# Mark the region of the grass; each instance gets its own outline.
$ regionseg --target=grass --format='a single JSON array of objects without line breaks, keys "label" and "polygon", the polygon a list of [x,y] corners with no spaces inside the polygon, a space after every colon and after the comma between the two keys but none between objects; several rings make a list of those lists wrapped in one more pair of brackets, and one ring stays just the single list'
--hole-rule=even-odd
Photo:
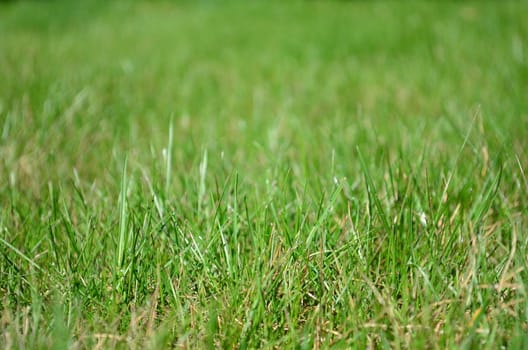
[{"label": "grass", "polygon": [[13,1],[0,4],[0,341],[5,348],[348,348],[527,348],[528,344],[528,196],[528,99],[527,2],[483,3],[252,2],[86,1],[81,3]]}]

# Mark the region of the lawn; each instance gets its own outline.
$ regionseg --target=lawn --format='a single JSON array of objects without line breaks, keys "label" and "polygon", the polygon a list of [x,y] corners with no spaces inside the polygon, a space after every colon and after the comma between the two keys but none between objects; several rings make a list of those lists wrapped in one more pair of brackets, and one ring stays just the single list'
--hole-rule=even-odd
[{"label": "lawn", "polygon": [[378,348],[443,349],[527,349],[528,343],[528,5],[527,1],[495,2],[228,1],[15,1],[0,2],[0,347],[8,349],[161,348],[374,349]]}]

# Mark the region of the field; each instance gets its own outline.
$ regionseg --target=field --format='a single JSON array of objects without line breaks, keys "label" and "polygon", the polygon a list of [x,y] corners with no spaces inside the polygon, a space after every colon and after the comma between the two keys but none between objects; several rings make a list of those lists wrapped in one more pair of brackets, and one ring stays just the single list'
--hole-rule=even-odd
[{"label": "field", "polygon": [[6,349],[161,348],[392,349],[526,349],[528,345],[528,28],[526,1],[497,2],[227,1],[85,1],[80,2],[40,1],[3,1],[0,5],[0,347]]}]

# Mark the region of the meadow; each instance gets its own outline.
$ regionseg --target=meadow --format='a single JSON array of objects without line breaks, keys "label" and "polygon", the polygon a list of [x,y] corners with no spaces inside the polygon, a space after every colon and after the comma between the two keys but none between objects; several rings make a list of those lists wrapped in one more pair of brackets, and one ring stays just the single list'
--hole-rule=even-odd
[{"label": "meadow", "polygon": [[163,348],[364,349],[526,349],[528,345],[528,43],[528,2],[198,1],[5,1],[0,3],[0,349]]}]

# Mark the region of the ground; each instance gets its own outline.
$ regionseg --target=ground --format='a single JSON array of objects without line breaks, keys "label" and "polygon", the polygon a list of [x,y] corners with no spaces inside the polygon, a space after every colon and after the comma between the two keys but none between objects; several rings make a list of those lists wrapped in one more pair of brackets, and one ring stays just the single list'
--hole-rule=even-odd
[{"label": "ground", "polygon": [[528,2],[440,2],[436,3],[336,1],[247,2],[227,1],[88,1],[78,2],[42,1],[0,2],[0,342],[7,348],[331,348],[526,348],[528,344],[528,178],[528,38]]}]

